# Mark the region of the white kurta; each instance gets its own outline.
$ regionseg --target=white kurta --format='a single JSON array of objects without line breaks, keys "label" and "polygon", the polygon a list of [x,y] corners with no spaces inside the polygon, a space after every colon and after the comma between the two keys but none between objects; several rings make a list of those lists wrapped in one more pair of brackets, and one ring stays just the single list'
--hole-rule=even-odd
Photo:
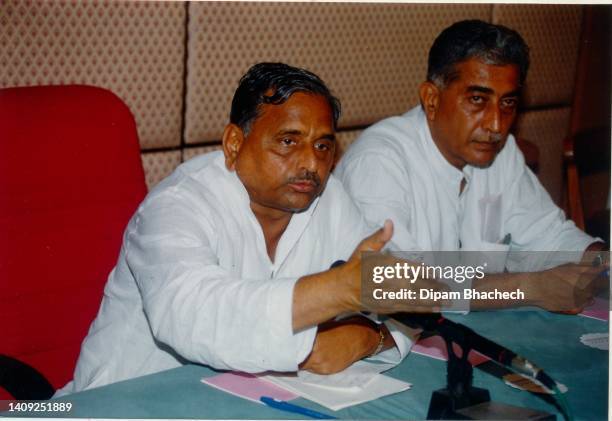
[{"label": "white kurta", "polygon": [[[511,135],[491,166],[483,169],[466,165],[462,171],[449,164],[440,152],[431,137],[425,114],[419,106],[405,114],[386,119],[365,130],[343,157],[335,172],[370,223],[380,224],[388,217],[396,223],[393,241],[399,250],[413,251],[501,250],[505,239],[512,239],[507,247],[515,251],[582,251],[595,240],[578,229],[553,202],[538,180],[525,164],[523,156]],[[540,259],[522,259],[516,262],[508,261],[508,270],[532,270],[548,265]],[[468,182],[460,195],[460,185],[463,178]]]},{"label": "white kurta", "polygon": [[[118,264],[109,276],[100,310],[83,344],[73,380],[56,394],[61,395],[175,367],[188,361],[206,364],[216,368],[256,372],[270,370],[294,372],[311,351],[317,328],[310,328],[294,334],[292,330],[292,300],[294,284],[299,277],[328,269],[335,260],[348,258],[360,240],[372,232],[336,178],[330,176],[324,193],[305,211],[294,215],[278,244],[274,263],[269,259],[262,230],[250,208],[248,195],[236,174],[225,169],[223,154],[216,152],[195,158],[177,168],[175,172],[151,191],[129,223],[125,233]],[[398,337],[401,354],[406,355],[411,343]]]}]

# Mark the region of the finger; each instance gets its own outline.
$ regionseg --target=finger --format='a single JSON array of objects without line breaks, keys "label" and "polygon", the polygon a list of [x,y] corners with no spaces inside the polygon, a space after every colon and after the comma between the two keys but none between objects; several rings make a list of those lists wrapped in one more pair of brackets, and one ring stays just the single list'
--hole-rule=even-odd
[{"label": "finger", "polygon": [[369,251],[373,252],[380,251],[384,246],[391,238],[393,234],[393,224],[391,220],[386,219],[383,226],[371,235],[363,240],[357,247],[353,255],[354,258],[360,253]]}]

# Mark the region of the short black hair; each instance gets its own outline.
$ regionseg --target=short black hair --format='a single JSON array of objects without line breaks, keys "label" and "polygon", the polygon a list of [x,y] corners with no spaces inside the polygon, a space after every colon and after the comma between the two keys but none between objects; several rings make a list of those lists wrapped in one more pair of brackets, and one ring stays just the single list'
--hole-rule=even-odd
[{"label": "short black hair", "polygon": [[518,66],[520,74],[520,84],[524,83],[529,65],[529,48],[518,32],[503,26],[491,24],[480,20],[465,20],[455,23],[442,31],[435,40],[429,52],[427,80],[440,85],[445,86],[457,77],[455,66],[456,64],[472,58],[477,58],[488,64],[499,65],[513,64]]},{"label": "short black hair", "polygon": [[241,79],[233,97],[230,115],[230,122],[240,127],[246,135],[249,131],[251,123],[259,115],[260,105],[265,104],[279,105],[287,101],[295,92],[301,92],[323,96],[328,101],[333,114],[333,124],[336,129],[341,110],[340,101],[332,95],[325,83],[316,75],[309,71],[282,63],[258,63],[251,67]]}]

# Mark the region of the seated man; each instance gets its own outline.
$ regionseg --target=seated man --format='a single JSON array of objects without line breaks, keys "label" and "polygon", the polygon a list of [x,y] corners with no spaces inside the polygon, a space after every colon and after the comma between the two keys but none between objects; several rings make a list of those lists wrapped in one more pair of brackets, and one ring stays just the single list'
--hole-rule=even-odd
[{"label": "seated man", "polygon": [[[440,34],[430,48],[427,78],[419,87],[421,105],[402,115],[386,119],[365,130],[343,157],[335,172],[370,223],[378,223],[391,217],[395,231],[393,241],[400,250],[443,251],[469,250],[484,251],[570,251],[599,250],[603,244],[578,229],[553,202],[538,180],[525,164],[525,160],[509,130],[515,120],[520,95],[529,64],[528,47],[518,33],[502,26],[472,20],[455,23]],[[509,271],[541,270],[558,264],[558,253],[536,253],[529,256],[520,253],[508,255],[506,266]],[[581,276],[578,267],[566,276]]]},{"label": "seated man", "polygon": [[[317,325],[343,313],[359,311],[360,250],[380,250],[391,237],[393,228],[389,223],[360,243],[370,230],[340,184],[330,173],[335,151],[335,128],[341,106],[317,75],[282,64],[262,63],[253,67],[241,80],[233,99],[230,120],[223,134],[223,151],[202,155],[184,164],[152,190],[129,222],[117,265],[108,278],[101,307],[82,346],[73,380],[58,392],[57,396],[175,367],[189,361],[224,369],[258,372],[269,370],[296,371],[299,367],[320,373],[338,372],[355,361],[395,346],[388,329],[359,316],[327,324],[317,334]],[[349,259],[347,265],[327,271],[336,259]],[[408,351],[404,339],[395,332],[402,356]],[[398,352],[390,349],[390,357],[397,359]]]}]

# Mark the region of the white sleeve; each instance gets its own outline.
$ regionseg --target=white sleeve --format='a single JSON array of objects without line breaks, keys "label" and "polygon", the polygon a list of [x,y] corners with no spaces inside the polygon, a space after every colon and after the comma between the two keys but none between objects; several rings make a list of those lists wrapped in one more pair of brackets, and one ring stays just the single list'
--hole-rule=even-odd
[{"label": "white sleeve", "polygon": [[414,332],[402,324],[391,319],[384,322],[395,342],[396,347],[384,351],[372,358],[374,358],[384,362],[399,364],[403,359],[407,357],[412,347],[418,339]]},{"label": "white sleeve", "polygon": [[[509,142],[513,153],[506,172],[513,175],[509,187],[509,199],[504,204],[506,231],[512,234],[512,249],[520,251],[546,251],[550,252],[567,251],[583,251],[596,239],[588,235],[576,227],[573,221],[566,219],[564,212],[555,204],[537,178],[525,164],[523,156],[513,142]],[[510,258],[508,270],[539,270],[549,266],[547,262],[536,259],[527,259],[532,261],[513,262]],[[555,259],[551,254],[550,258]]]},{"label": "white sleeve", "polygon": [[386,219],[391,219],[394,224],[394,233],[389,249],[403,251],[414,251],[420,249],[409,230],[411,215],[409,204],[414,200],[412,191],[408,182],[409,177],[403,164],[397,155],[383,154],[376,151],[369,151],[346,161],[342,161],[336,175],[340,178],[346,189],[361,211],[369,224],[380,227]]},{"label": "white sleeve", "polygon": [[139,288],[146,317],[155,340],[168,346],[188,360],[209,365],[216,368],[255,372],[268,370],[283,371],[296,371],[298,364],[310,353],[317,328],[310,328],[294,335],[292,327],[292,304],[295,279],[237,279],[220,266],[211,241],[214,228],[182,201],[170,195],[156,197],[139,211],[127,233],[126,254],[127,262]]},{"label": "white sleeve", "polygon": [[326,188],[334,197],[334,218],[331,223],[334,234],[334,240],[332,243],[336,250],[337,255],[334,256],[334,260],[348,260],[361,241],[381,227],[369,223],[364,217],[361,211],[349,195],[339,180],[332,174]]}]

